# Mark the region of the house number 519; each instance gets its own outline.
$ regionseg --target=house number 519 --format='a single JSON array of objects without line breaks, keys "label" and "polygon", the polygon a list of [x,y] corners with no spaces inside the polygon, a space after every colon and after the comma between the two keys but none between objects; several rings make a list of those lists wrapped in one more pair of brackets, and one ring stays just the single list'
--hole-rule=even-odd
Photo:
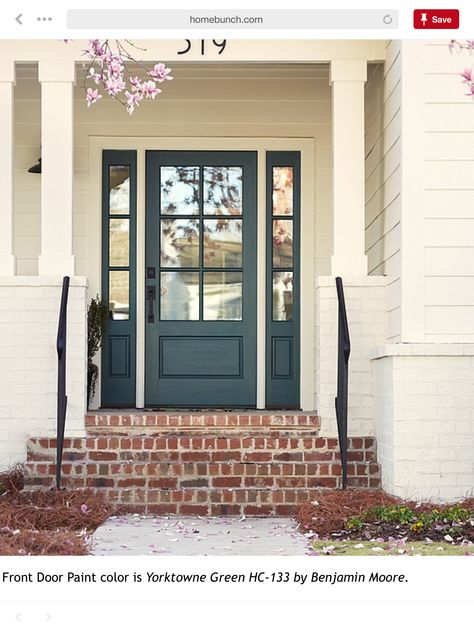
[{"label": "house number 519", "polygon": [[[219,50],[218,55],[222,54],[226,46],[226,40],[216,40],[212,39],[211,44]],[[186,46],[184,49],[177,52],[178,55],[183,55],[189,53],[191,50],[193,45],[191,40],[185,40]],[[200,54],[205,56],[206,50],[206,40],[200,40]]]}]

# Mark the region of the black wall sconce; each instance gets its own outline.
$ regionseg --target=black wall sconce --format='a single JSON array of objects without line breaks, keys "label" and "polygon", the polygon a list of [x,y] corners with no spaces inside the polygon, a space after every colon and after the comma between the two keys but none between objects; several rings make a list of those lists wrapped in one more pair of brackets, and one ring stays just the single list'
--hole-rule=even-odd
[{"label": "black wall sconce", "polygon": [[43,173],[42,172],[41,158],[39,158],[37,164],[36,164],[32,166],[28,169],[28,173],[39,174]]}]

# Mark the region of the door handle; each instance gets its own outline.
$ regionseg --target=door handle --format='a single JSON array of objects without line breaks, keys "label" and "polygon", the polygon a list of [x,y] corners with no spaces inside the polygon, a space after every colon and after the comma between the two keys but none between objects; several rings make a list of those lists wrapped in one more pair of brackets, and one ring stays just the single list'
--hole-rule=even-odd
[{"label": "door handle", "polygon": [[155,286],[147,286],[146,291],[146,297],[148,302],[148,306],[147,323],[151,324],[155,323],[154,306],[154,302],[156,298],[156,290]]}]

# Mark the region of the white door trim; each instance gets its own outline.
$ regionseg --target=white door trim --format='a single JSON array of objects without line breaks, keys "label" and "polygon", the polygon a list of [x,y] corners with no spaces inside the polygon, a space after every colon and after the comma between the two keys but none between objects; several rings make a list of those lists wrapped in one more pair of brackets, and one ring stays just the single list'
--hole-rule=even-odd
[{"label": "white door trim", "polygon": [[266,178],[265,151],[301,151],[301,317],[300,358],[301,406],[303,410],[314,410],[314,386],[315,364],[314,331],[315,269],[315,202],[314,198],[315,144],[314,139],[290,138],[161,137],[89,137],[89,203],[88,226],[89,241],[88,274],[90,297],[101,293],[102,167],[102,150],[137,150],[137,260],[136,264],[137,284],[137,319],[136,406],[141,409],[144,405],[145,370],[145,155],[147,150],[248,151],[256,151],[258,155],[257,184],[258,189],[257,208],[258,215],[257,312],[257,409],[265,408],[265,352],[266,206]]}]

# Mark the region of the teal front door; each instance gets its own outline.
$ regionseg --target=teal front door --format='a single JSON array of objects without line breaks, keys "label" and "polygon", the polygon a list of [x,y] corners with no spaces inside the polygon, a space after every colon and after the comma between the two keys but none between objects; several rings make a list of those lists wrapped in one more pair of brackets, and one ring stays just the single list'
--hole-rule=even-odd
[{"label": "teal front door", "polygon": [[151,407],[256,407],[256,272],[257,250],[256,227],[256,177],[257,161],[255,152],[196,152],[151,151],[147,153],[146,180],[146,378],[145,405]]}]

